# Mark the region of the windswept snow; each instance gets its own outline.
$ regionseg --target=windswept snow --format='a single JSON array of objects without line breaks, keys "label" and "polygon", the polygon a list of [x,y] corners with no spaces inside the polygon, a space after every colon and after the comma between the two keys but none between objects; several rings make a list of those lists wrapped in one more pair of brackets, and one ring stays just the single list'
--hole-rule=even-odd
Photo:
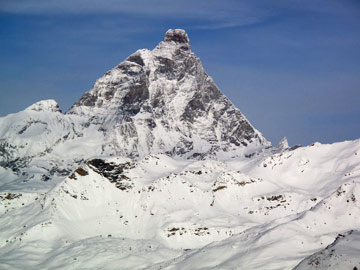
[{"label": "windswept snow", "polygon": [[325,248],[306,258],[298,265],[294,269],[296,270],[319,269],[356,269],[360,269],[360,260],[359,256],[360,252],[360,235],[359,231],[354,231],[352,230],[343,234],[338,234],[334,242],[329,245]]},{"label": "windswept snow", "polygon": [[[360,150],[360,140],[327,145],[318,144],[275,154],[263,152],[249,160],[237,159],[226,161],[194,161],[171,158],[165,155],[150,155],[138,161],[113,157],[88,160],[54,188],[43,194],[3,192],[1,196],[2,217],[0,221],[2,246],[0,261],[5,269],[38,269],[47,265],[51,269],[76,269],[82,262],[89,267],[111,269],[121,262],[121,269],[292,269],[303,259],[331,244],[338,235],[360,227],[359,219],[360,211],[360,160],[357,154]],[[26,254],[21,263],[15,262],[13,258]],[[317,171],[307,175],[306,171]]]},{"label": "windswept snow", "polygon": [[0,118],[0,269],[192,269],[346,269],[359,268],[360,192],[360,140],[290,147],[285,137],[275,148],[263,137],[220,91],[201,66],[201,62],[190,50],[189,38],[184,30],[169,30],[162,41],[152,50],[139,50],[106,74],[64,115],[54,100],[40,101],[20,112]]}]

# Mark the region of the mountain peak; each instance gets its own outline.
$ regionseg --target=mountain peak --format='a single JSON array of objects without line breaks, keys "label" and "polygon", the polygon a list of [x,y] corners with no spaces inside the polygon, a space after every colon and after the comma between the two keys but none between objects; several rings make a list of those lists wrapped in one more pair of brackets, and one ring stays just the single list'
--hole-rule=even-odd
[{"label": "mountain peak", "polygon": [[42,100],[35,103],[29,106],[26,110],[41,111],[60,112],[62,112],[61,111],[58,104],[55,100],[50,99],[48,100]]},{"label": "mountain peak", "polygon": [[166,32],[164,40],[166,42],[170,42],[172,41],[176,43],[185,43],[190,44],[190,41],[187,34],[185,30],[181,29],[170,29]]},{"label": "mountain peak", "polygon": [[277,147],[278,149],[283,150],[288,149],[289,147],[288,141],[286,137],[284,137],[279,143]]},{"label": "mountain peak", "polygon": [[142,157],[151,153],[165,153],[170,156],[180,156],[192,159],[200,159],[206,156],[219,157],[243,156],[245,152],[254,152],[270,145],[262,135],[249,122],[241,113],[221,92],[202,67],[200,59],[190,51],[190,45],[187,33],[180,29],[171,29],[166,32],[165,37],[153,50],[140,50],[133,54],[124,61],[97,80],[93,88],[85,94],[67,113],[83,116],[85,127],[92,127],[103,132],[101,141],[107,141],[101,151],[134,158]]}]

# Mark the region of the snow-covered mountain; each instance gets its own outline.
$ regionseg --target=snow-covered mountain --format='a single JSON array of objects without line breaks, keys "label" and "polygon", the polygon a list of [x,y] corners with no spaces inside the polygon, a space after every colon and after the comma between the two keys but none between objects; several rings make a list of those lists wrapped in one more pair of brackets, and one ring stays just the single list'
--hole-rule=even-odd
[{"label": "snow-covered mountain", "polygon": [[[130,56],[126,60],[97,80],[93,88],[82,96],[66,114],[62,114],[56,102],[52,100],[39,101],[24,111],[0,119],[0,165],[6,168],[11,168],[25,175],[24,180],[30,177],[45,180],[58,176],[63,177],[84,160],[96,156],[124,156],[134,158],[144,157],[149,154],[164,153],[168,155],[194,159],[214,158],[223,159],[231,157],[249,155],[271,145],[247,120],[241,113],[219,90],[213,81],[205,72],[200,61],[191,51],[188,37],[184,30],[168,30],[163,41],[151,51],[140,50]],[[42,173],[34,176],[33,172],[42,168]]]},{"label": "snow-covered mountain", "polygon": [[261,135],[220,91],[202,67],[200,61],[190,50],[189,38],[184,30],[168,30],[164,40],[152,50],[139,50],[113,69],[109,71],[64,114],[54,100],[41,101],[32,105],[23,111],[0,119],[0,269],[293,269],[325,269],[329,265],[345,265],[360,268],[360,263],[353,254],[360,248],[356,230],[360,230],[360,140],[324,145],[318,143],[305,147],[289,147],[286,137],[275,148]]},{"label": "snow-covered mountain", "polygon": [[67,114],[85,116],[86,121],[84,125],[94,125],[105,134],[104,138],[103,151],[133,157],[143,157],[150,153],[165,153],[171,156],[182,156],[193,158],[214,156],[219,157],[240,154],[244,148],[239,146],[252,146],[251,151],[269,144],[258,131],[257,132],[240,112],[219,90],[213,81],[205,72],[198,58],[191,51],[188,37],[184,30],[170,30],[166,33],[164,41],[159,43],[154,50],[140,50],[133,54],[115,68],[109,71],[95,83],[94,88],[88,92],[71,108]]}]

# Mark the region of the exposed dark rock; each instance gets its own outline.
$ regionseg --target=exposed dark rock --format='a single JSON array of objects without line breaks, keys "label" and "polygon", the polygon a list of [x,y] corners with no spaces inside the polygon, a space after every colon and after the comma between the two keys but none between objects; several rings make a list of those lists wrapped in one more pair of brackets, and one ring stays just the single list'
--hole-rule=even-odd
[{"label": "exposed dark rock", "polygon": [[175,68],[175,64],[173,60],[168,58],[161,57],[157,57],[157,61],[158,60],[160,64],[155,72],[157,74],[165,75],[168,79],[175,79],[177,74],[176,75]]},{"label": "exposed dark rock", "polygon": [[133,62],[138,64],[142,66],[144,66],[144,62],[140,55],[136,53],[132,55],[126,59],[126,61]]},{"label": "exposed dark rock", "polygon": [[31,157],[27,157],[23,158],[15,158],[14,160],[2,161],[0,162],[0,166],[2,167],[11,169],[15,174],[20,175],[20,172],[21,174],[23,168],[26,168],[31,160]]},{"label": "exposed dark rock", "polygon": [[201,97],[201,95],[200,93],[196,93],[194,97],[190,101],[187,105],[183,114],[183,119],[190,122],[191,123],[193,123],[196,118],[205,113],[205,104]]},{"label": "exposed dark rock", "polygon": [[216,192],[223,189],[228,188],[225,186],[218,186],[217,188],[213,189],[213,192]]},{"label": "exposed dark rock", "polygon": [[170,42],[168,41],[173,41],[177,43],[190,43],[187,33],[183,30],[181,29],[174,29],[176,30],[171,29],[166,32],[164,40],[165,41]]},{"label": "exposed dark rock", "polygon": [[10,193],[10,192],[6,194],[5,192],[3,195],[0,195],[0,200],[11,200],[19,198],[23,195],[22,194]]},{"label": "exposed dark rock", "polygon": [[150,118],[151,119],[146,119],[147,124],[149,128],[153,128],[152,129],[156,127],[156,124],[154,120]]},{"label": "exposed dark rock", "polygon": [[39,123],[44,125],[47,126],[47,123],[42,121],[38,121],[34,120],[35,121],[29,121],[26,125],[21,128],[21,130],[19,130],[17,134],[19,135],[23,134],[26,130],[34,124],[38,124]]},{"label": "exposed dark rock", "polygon": [[265,198],[269,201],[280,201],[284,200],[284,196],[282,195],[275,195]]},{"label": "exposed dark rock", "polygon": [[41,180],[45,182],[50,180],[51,179],[50,176],[43,174],[41,178]]},{"label": "exposed dark rock", "polygon": [[86,93],[85,93],[77,104],[90,107],[95,106],[96,100],[97,102],[97,97],[88,92]]},{"label": "exposed dark rock", "polygon": [[293,146],[288,150],[292,151],[295,150],[298,148],[302,147],[302,145],[298,144],[294,146]]},{"label": "exposed dark rock", "polygon": [[88,172],[83,169],[80,167],[76,169],[75,172],[80,175],[83,176],[89,175],[88,174]]},{"label": "exposed dark rock", "polygon": [[116,164],[111,162],[109,163],[101,159],[94,159],[89,161],[88,160],[87,164],[90,165],[93,170],[108,179],[110,182],[115,184],[115,186],[121,190],[127,190],[133,188],[134,184],[132,183],[131,179],[124,174],[125,171],[134,167],[134,163],[128,162],[120,164]]},{"label": "exposed dark rock", "polygon": [[125,112],[130,115],[130,116],[135,115],[139,112],[143,104],[149,97],[149,93],[145,80],[140,83],[132,86],[126,95],[123,100],[123,107]]}]

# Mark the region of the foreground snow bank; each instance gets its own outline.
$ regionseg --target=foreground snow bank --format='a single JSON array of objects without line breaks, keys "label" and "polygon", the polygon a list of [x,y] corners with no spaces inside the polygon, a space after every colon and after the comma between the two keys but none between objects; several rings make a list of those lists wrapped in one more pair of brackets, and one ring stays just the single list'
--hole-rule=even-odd
[{"label": "foreground snow bank", "polygon": [[[333,242],[339,234],[360,229],[360,161],[359,157],[360,145],[358,140],[328,145],[319,144],[273,154],[271,150],[254,156],[250,159],[232,159],[228,161],[216,161],[212,160],[196,161],[176,159],[163,155],[151,155],[137,161],[119,157],[95,158],[84,162],[53,188],[45,192],[27,192],[9,185],[0,194],[0,265],[2,269],[77,269],[81,266],[110,269],[291,269],[306,257],[320,251]],[[1,170],[2,175],[14,177],[6,170]]]}]

